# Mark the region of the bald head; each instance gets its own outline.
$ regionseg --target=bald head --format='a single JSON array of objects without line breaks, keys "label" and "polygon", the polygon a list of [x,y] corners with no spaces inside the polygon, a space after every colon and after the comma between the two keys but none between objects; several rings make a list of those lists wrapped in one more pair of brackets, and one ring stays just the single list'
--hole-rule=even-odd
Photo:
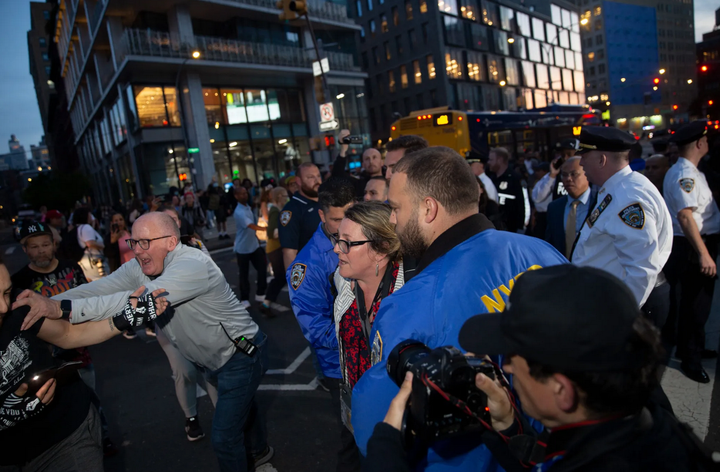
[{"label": "bald head", "polygon": [[383,160],[381,153],[377,149],[373,148],[369,148],[363,153],[362,158],[362,162],[363,168],[368,175],[372,176],[382,176],[382,172]]},{"label": "bald head", "polygon": [[149,212],[139,217],[133,225],[133,236],[135,236],[135,228],[138,227],[138,230],[144,229],[149,230],[149,232],[158,235],[151,237],[156,237],[168,235],[176,237],[179,242],[180,238],[180,230],[177,224],[170,216],[163,212]]}]

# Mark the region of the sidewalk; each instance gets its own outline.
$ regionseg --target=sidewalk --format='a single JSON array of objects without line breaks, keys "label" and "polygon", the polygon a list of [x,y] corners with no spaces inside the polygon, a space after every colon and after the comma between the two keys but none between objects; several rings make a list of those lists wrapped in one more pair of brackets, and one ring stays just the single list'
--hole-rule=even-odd
[{"label": "sidewalk", "polygon": [[227,220],[227,232],[231,239],[218,239],[218,234],[217,225],[210,229],[206,228],[203,229],[202,238],[208,250],[211,251],[232,247],[234,243],[236,228],[234,219],[231,215]]}]

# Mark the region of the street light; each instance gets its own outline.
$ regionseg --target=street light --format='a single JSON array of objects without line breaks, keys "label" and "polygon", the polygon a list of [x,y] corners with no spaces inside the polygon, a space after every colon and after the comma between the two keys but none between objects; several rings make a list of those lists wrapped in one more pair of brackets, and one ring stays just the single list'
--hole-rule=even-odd
[{"label": "street light", "polygon": [[692,79],[688,79],[687,82],[688,84],[692,84],[693,82],[693,80]]},{"label": "street light", "polygon": [[626,80],[626,77],[625,79],[624,77],[620,79],[622,83],[623,81],[623,84]]},{"label": "street light", "polygon": [[505,80],[501,80],[499,83],[500,86],[502,87],[506,85],[506,81]]},{"label": "street light", "polygon": [[200,53],[200,52],[196,50],[197,51],[193,51],[192,56],[192,58],[197,59],[199,59],[201,54]]},{"label": "street light", "polygon": [[661,75],[665,73],[667,71],[664,69],[660,69],[659,72]]},{"label": "street light", "polygon": [[589,23],[589,19],[588,18],[584,18],[580,20],[580,24],[584,26],[588,24]]},{"label": "street light", "polygon": [[511,44],[513,44],[515,42],[514,38],[511,37],[507,39],[507,42]]}]

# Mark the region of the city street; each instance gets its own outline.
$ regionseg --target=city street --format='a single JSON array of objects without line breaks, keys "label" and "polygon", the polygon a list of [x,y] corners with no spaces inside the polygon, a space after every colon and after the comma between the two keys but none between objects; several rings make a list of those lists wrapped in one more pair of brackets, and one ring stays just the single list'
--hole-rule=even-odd
[{"label": "city street", "polygon": [[[184,416],[176,400],[169,363],[155,339],[147,339],[142,331],[135,340],[127,340],[120,336],[91,349],[97,373],[98,392],[110,424],[111,437],[120,449],[120,454],[105,461],[106,471],[216,471],[217,467],[209,436],[213,411],[212,405],[206,394],[199,401],[200,422],[206,433],[205,439],[194,443],[188,442],[184,432]],[[269,338],[270,370],[265,377],[258,397],[262,410],[266,413],[270,444],[276,449],[271,464],[260,467],[261,472],[302,472],[331,471],[335,469],[335,452],[339,446],[336,415],[329,405],[329,394],[316,387],[315,375],[307,346],[290,309],[287,292],[282,291],[276,319],[266,319],[253,307],[251,314]],[[716,360],[706,361],[705,368],[714,379],[710,384],[702,385],[689,381],[677,370],[679,363],[673,361],[665,373],[663,384],[677,414],[683,421],[688,422],[711,448],[720,450],[720,396],[716,376]],[[0,232],[0,248],[11,273],[26,263],[22,248],[13,242],[7,230]],[[212,250],[212,255],[233,288],[237,289],[238,278],[235,258],[230,248]],[[716,347],[720,328],[720,303],[716,303],[707,332],[712,335]]]}]

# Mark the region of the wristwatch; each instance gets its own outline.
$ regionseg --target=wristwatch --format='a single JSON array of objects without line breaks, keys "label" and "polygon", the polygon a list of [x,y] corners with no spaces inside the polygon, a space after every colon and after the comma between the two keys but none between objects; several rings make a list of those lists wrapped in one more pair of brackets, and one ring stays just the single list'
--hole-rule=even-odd
[{"label": "wristwatch", "polygon": [[60,302],[61,314],[62,319],[69,320],[72,310],[72,301],[70,300],[63,300]]}]

